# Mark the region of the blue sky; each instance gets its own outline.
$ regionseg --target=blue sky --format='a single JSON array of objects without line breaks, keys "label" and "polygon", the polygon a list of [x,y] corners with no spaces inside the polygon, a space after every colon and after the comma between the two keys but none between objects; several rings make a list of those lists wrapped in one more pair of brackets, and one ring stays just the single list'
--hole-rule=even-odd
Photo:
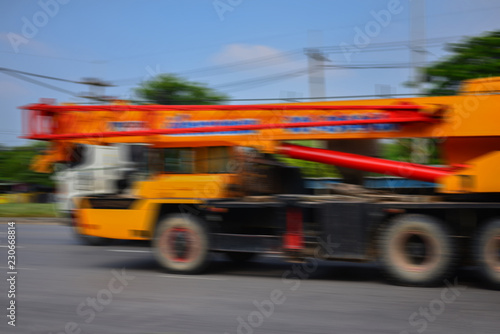
[{"label": "blue sky", "polygon": [[[106,95],[127,98],[133,97],[133,87],[159,73],[177,73],[190,80],[206,83],[236,99],[296,97],[309,97],[307,58],[302,50],[309,46],[329,47],[325,55],[333,65],[379,64],[408,63],[410,59],[409,43],[398,43],[410,39],[410,0],[368,0],[364,1],[330,0],[144,0],[62,0],[18,1],[0,0],[0,67],[79,81],[85,77],[98,77],[118,85],[106,89]],[[426,0],[424,18],[426,39],[433,43],[425,48],[426,61],[434,61],[446,55],[444,44],[499,28],[500,1],[494,0]],[[54,98],[61,102],[84,102],[80,98],[15,78],[0,72],[0,145],[19,145],[25,142],[17,138],[21,133],[21,120],[19,106],[36,102],[41,98]],[[326,69],[326,96],[374,94],[381,85],[396,93],[410,92],[401,84],[410,78],[410,68],[394,69]],[[35,78],[40,81],[77,94],[88,90],[87,86]],[[265,80],[252,85],[248,80],[284,73],[291,74],[284,80]],[[396,47],[374,52],[373,48],[382,43],[395,43]],[[250,61],[235,67],[226,67],[228,63]],[[211,71],[199,71],[209,66]]]}]

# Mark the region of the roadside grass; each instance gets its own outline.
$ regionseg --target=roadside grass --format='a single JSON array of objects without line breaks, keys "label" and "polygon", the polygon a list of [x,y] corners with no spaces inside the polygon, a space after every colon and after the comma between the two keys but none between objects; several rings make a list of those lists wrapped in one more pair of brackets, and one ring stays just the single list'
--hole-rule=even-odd
[{"label": "roadside grass", "polygon": [[58,217],[57,213],[57,209],[54,203],[5,203],[0,205],[0,217]]}]

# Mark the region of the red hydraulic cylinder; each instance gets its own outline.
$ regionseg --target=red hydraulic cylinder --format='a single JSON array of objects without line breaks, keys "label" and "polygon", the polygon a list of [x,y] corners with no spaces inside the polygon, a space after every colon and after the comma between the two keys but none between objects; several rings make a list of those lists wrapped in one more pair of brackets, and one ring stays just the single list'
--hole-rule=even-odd
[{"label": "red hydraulic cylinder", "polygon": [[291,158],[317,162],[371,172],[402,177],[417,180],[429,182],[435,182],[440,178],[451,174],[450,169],[444,168],[439,168],[416,164],[389,160],[335,151],[307,147],[290,144],[282,144],[278,149],[278,153],[285,155]]}]

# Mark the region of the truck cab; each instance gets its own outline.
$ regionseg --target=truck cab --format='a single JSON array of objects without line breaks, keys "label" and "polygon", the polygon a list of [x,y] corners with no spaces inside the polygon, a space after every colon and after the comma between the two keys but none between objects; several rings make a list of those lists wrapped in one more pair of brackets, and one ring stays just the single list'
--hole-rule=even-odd
[{"label": "truck cab", "polygon": [[74,198],[90,195],[114,194],[120,191],[120,181],[139,168],[137,160],[134,156],[132,145],[124,144],[115,144],[108,146],[81,144],[77,144],[69,153],[71,157],[68,162],[58,163],[54,167],[56,171],[53,176],[56,184],[56,200],[59,211],[64,215],[69,215],[74,208]]}]

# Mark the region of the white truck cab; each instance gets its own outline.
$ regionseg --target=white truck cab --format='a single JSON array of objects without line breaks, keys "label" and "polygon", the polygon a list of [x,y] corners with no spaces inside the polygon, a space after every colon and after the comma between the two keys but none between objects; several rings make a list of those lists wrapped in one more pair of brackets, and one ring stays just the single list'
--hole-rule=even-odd
[{"label": "white truck cab", "polygon": [[137,158],[141,151],[136,149],[138,145],[118,144],[111,146],[88,145],[84,144],[77,147],[72,154],[71,163],[59,164],[55,167],[56,171],[53,176],[56,184],[56,200],[59,211],[64,215],[69,215],[74,206],[73,201],[74,197],[103,194],[113,194],[121,191],[120,186],[120,181],[127,180],[133,172],[138,172],[141,158]]}]

